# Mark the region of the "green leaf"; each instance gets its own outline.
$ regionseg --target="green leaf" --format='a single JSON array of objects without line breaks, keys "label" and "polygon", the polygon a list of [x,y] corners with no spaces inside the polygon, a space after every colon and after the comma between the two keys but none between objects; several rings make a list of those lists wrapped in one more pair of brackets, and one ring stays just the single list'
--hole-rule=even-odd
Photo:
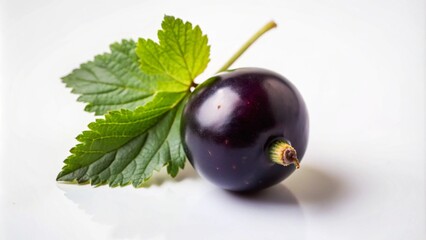
[{"label": "green leaf", "polygon": [[187,85],[191,85],[196,76],[204,71],[209,61],[210,46],[208,44],[208,39],[206,35],[203,35],[199,26],[192,27],[192,24],[170,16],[165,16],[162,25],[162,30],[158,31],[159,44],[153,41],[140,38],[138,42],[136,52],[140,59],[140,64],[142,71],[151,74],[162,74],[166,75],[177,82]]},{"label": "green leaf", "polygon": [[135,186],[139,186],[152,176],[153,171],[157,171],[167,164],[169,174],[175,177],[179,168],[183,168],[186,159],[179,136],[180,119],[185,100],[185,93],[161,93],[155,95],[153,101],[144,106],[132,111],[127,110],[113,111],[107,114],[104,119],[99,119],[89,125],[89,131],[85,131],[77,138],[81,143],[71,150],[72,155],[65,160],[65,165],[56,180],[65,181],[76,181],[80,183],[89,182],[93,185],[99,185],[109,183],[110,186],[123,186],[131,183]]},{"label": "green leaf", "polygon": [[101,114],[107,113],[104,117],[89,124],[89,130],[85,131],[76,138],[80,143],[71,149],[71,155],[64,161],[65,165],[57,177],[59,181],[75,181],[79,183],[89,182],[94,185],[108,184],[112,186],[123,186],[131,183],[135,186],[139,186],[156,172],[166,165],[169,174],[174,177],[184,165],[186,157],[182,145],[179,130],[183,108],[194,80],[206,67],[209,61],[209,48],[207,39],[198,26],[193,28],[191,24],[167,15],[158,34],[159,44],[149,40],[140,39],[137,45],[132,41],[124,41],[111,45],[111,52],[95,57],[96,60],[83,64],[62,80],[80,96],[79,101],[88,102],[86,110]]},{"label": "green leaf", "polygon": [[186,91],[189,87],[182,84],[178,84],[167,76],[153,75],[146,74],[140,70],[137,56],[135,52],[136,44],[133,40],[124,40],[121,42],[110,45],[111,52],[96,56],[94,60],[83,64],[79,68],[72,71],[72,73],[62,78],[67,87],[72,88],[72,92],[81,95],[77,100],[88,103],[85,110],[100,115],[112,110],[126,109],[133,110],[151,100],[156,91]]}]

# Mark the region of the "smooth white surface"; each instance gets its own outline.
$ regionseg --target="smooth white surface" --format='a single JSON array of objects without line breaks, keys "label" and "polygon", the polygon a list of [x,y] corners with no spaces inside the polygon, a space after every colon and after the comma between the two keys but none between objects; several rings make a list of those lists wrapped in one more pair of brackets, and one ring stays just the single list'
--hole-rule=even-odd
[{"label": "smooth white surface", "polygon": [[[171,1],[105,1],[3,0],[0,5],[1,45],[0,214],[0,239],[316,239],[404,239],[417,240],[426,239],[425,129],[426,1],[380,1],[376,0],[348,1],[252,1]],[[211,62],[206,72],[198,81],[215,72],[246,39],[268,20],[273,19],[280,25],[254,45],[233,67],[252,66],[269,68],[283,74],[295,84],[304,96],[310,112],[311,138],[301,169],[282,184],[252,196],[240,196],[220,190],[200,178],[189,166],[173,181],[162,172],[151,180],[150,187],[141,189],[80,186],[55,183],[55,178],[69,149],[77,142],[73,139],[95,117],[83,111],[84,104],[75,102],[77,96],[70,93],[58,79],[96,54],[106,51],[109,44],[123,38],[154,37],[164,14],[174,15],[199,25],[208,36],[212,47]]]}]

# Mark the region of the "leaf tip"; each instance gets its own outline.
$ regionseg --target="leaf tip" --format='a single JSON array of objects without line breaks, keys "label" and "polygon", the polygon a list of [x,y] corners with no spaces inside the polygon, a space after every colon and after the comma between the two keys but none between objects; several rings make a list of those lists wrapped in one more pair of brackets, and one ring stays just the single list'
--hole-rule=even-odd
[{"label": "leaf tip", "polygon": [[67,175],[64,171],[63,169],[61,172],[60,171],[56,178],[56,181],[67,181],[70,179],[66,179],[65,176]]}]

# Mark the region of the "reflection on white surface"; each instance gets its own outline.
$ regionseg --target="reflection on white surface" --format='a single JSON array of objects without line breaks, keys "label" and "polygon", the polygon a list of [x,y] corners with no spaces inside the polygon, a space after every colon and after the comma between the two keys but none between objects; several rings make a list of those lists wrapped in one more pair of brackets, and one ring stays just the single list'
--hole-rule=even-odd
[{"label": "reflection on white surface", "polygon": [[61,189],[65,192],[65,196],[73,202],[96,222],[112,227],[111,235],[116,239],[185,239],[189,237],[193,239],[219,239],[225,236],[235,239],[271,239],[284,234],[292,239],[304,239],[305,222],[302,210],[295,196],[282,184],[260,193],[249,195],[241,195],[224,191],[198,179],[199,180],[184,180],[178,184],[166,183],[160,187],[164,190],[152,189],[126,190],[128,189],[113,190],[106,188],[85,188],[68,185],[60,185]]},{"label": "reflection on white surface", "polygon": [[[136,189],[130,188],[112,189],[105,187],[94,188],[89,186],[79,186],[59,184],[58,187],[65,193],[65,197],[73,202],[96,222],[111,227],[111,236],[115,239],[185,239],[189,237],[193,239],[219,239],[225,235],[237,239],[274,239],[279,236],[291,239],[306,239],[306,221],[300,201],[283,183],[260,192],[241,194],[222,190],[199,178],[191,167],[187,167],[176,182],[161,174],[153,179],[147,188]],[[344,184],[341,179],[336,178],[321,170],[305,165],[303,171],[288,184],[293,189],[302,197],[302,202],[319,211],[326,211],[344,200]]]}]

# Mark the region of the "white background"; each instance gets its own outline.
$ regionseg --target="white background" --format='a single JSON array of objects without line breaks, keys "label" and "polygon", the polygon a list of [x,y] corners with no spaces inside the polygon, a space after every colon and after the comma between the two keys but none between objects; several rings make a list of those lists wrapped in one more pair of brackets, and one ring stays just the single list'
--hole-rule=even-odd
[{"label": "white background", "polygon": [[[0,239],[291,239],[406,239],[415,240],[426,239],[425,128],[426,2],[418,0],[381,1],[377,0],[345,1],[320,0],[284,1],[242,1],[237,0],[211,1],[158,1],[138,0],[114,1],[2,0],[0,7],[1,46],[0,213]],[[70,148],[76,144],[74,138],[94,119],[93,115],[83,111],[84,104],[75,102],[76,97],[60,82],[60,78],[97,54],[107,51],[109,44],[122,38],[155,37],[164,14],[173,15],[200,25],[212,44],[211,63],[198,82],[215,72],[248,37],[269,20],[274,19],[280,26],[261,38],[233,67],[250,66],[264,67],[281,73],[296,85],[304,97],[310,112],[311,127],[309,147],[300,170],[280,185],[251,196],[239,196],[219,189],[199,177],[189,166],[173,181],[163,173],[157,174],[144,189],[129,187],[119,188],[80,186],[57,183],[55,179]]]}]

